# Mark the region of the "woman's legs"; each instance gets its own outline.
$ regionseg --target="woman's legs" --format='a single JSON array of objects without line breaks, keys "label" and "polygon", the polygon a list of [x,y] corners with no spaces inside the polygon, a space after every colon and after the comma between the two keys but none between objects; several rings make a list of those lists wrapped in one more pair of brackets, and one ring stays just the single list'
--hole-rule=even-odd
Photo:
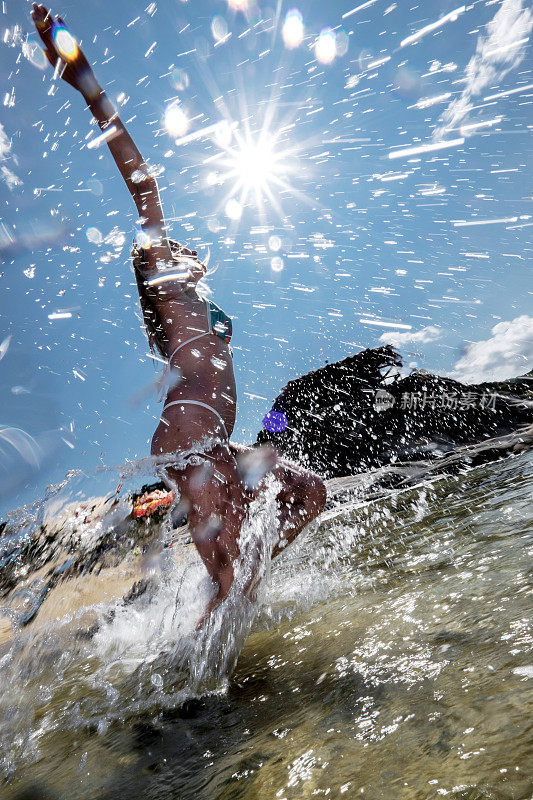
[{"label": "woman's legs", "polygon": [[[242,483],[235,457],[227,442],[221,439],[206,452],[204,464],[190,465],[183,469],[168,467],[166,471],[171,483],[176,486],[188,517],[191,536],[209,574],[218,587],[217,594],[210,602],[200,622],[199,627],[212,610],[217,607],[227,595],[233,582],[233,563],[239,555],[239,537],[251,496]],[[187,412],[170,410],[164,414],[171,418],[159,424],[152,441],[152,455],[183,452],[193,447],[195,437],[198,442],[205,437],[215,438],[218,434],[216,417],[201,407],[184,405]],[[183,420],[172,418],[180,414],[187,415],[186,425],[187,435],[184,435]],[[198,431],[198,436],[193,437],[190,431]]]},{"label": "woman's legs", "polygon": [[272,557],[275,557],[300,534],[302,530],[320,514],[324,507],[327,499],[327,494],[324,482],[317,474],[299,467],[286,461],[281,461],[274,470],[274,475],[282,483],[282,488],[276,497],[280,507],[279,518],[279,541],[273,550]]},{"label": "woman's legs", "polygon": [[[279,541],[273,550],[272,557],[276,556],[299,535],[302,530],[322,512],[327,499],[327,494],[324,482],[320,476],[293,463],[278,457],[268,470],[281,484],[281,488],[276,498],[279,508]],[[254,453],[258,453],[259,449],[246,447],[232,443],[230,447],[236,456],[237,462],[241,464]],[[268,451],[275,452],[274,448],[260,448],[265,450],[264,462],[268,463],[269,457]]]},{"label": "woman's legs", "polygon": [[[218,585],[218,592],[208,605],[197,627],[201,627],[209,615],[227,596],[234,579],[233,562],[240,556],[239,539],[250,501],[261,491],[261,486],[253,492],[243,485],[243,473],[237,453],[244,451],[232,445],[220,445],[209,455],[215,460],[208,466],[196,467],[182,473],[180,490],[190,503],[189,522],[192,538],[210,575]],[[279,539],[272,552],[272,559],[280,554],[323,509],[327,498],[325,484],[318,475],[286,461],[280,461],[271,472],[282,485],[276,497],[279,509]],[[255,569],[252,564],[252,573],[243,591],[244,595],[253,598],[257,587]],[[271,459],[270,448],[265,448],[264,460],[266,465]]]},{"label": "woman's legs", "polygon": [[[167,467],[168,477],[178,490],[188,516],[191,536],[209,574],[218,587],[217,594],[210,602],[199,623],[200,627],[211,611],[219,605],[229,592],[234,579],[233,562],[240,556],[239,539],[250,501],[263,489],[263,481],[254,489],[247,486],[242,465],[247,456],[259,454],[258,450],[237,446],[220,439],[205,455],[205,462],[200,465],[190,465],[183,469]],[[269,471],[282,484],[277,496],[279,507],[279,540],[272,553],[273,558],[296,538],[303,528],[319,515],[326,503],[326,491],[324,483],[318,475],[288,462],[279,460],[274,467],[273,448],[264,448],[264,472]],[[160,422],[152,440],[152,455],[184,452],[205,437],[217,437],[219,424],[213,414],[201,406],[177,406],[164,413],[170,418]]]}]

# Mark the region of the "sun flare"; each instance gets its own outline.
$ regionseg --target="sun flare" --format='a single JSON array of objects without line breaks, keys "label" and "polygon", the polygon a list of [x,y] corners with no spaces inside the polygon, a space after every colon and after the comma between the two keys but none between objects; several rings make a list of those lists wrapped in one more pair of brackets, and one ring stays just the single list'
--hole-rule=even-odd
[{"label": "sun flare", "polygon": [[251,140],[247,142],[243,141],[240,146],[234,153],[234,172],[239,184],[248,189],[258,192],[264,191],[270,183],[275,182],[278,172],[277,168],[281,158],[280,154],[275,152],[273,144],[260,138],[256,141]]},{"label": "sun flare", "polygon": [[280,193],[293,191],[290,178],[296,173],[298,160],[294,148],[291,149],[281,141],[281,134],[264,126],[257,134],[249,130],[234,129],[232,140],[224,149],[218,162],[218,182],[227,185],[229,189],[224,200],[228,217],[235,219],[241,218],[236,212],[236,203],[242,209],[246,203],[253,203],[263,219],[265,215],[265,204],[267,200],[281,216]]}]

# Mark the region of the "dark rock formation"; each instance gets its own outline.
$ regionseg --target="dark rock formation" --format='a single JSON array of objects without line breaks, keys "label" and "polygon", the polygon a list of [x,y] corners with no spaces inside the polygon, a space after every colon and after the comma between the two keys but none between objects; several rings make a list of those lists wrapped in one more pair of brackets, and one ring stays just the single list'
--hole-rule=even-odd
[{"label": "dark rock formation", "polygon": [[511,432],[533,421],[533,386],[528,376],[496,384],[466,385],[422,370],[401,378],[396,372],[402,361],[391,345],[367,350],[309,373],[288,383],[277,397],[256,443],[272,442],[282,454],[328,478],[351,475],[393,463],[437,458],[460,445],[471,444]]}]

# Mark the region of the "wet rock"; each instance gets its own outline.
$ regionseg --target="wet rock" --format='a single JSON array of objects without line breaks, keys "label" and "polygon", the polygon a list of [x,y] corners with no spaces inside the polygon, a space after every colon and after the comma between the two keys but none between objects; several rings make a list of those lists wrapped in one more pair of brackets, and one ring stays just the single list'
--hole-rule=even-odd
[{"label": "wet rock", "polygon": [[[416,371],[407,376],[400,377],[401,358],[391,345],[367,350],[309,373],[288,383],[277,397],[257,439],[258,444],[273,443],[281,454],[329,478],[353,475],[371,469],[402,462],[433,461],[455,451],[458,446],[479,444],[484,440],[509,434],[533,421],[533,386],[529,376],[492,384],[468,385],[424,371]],[[482,448],[470,454],[472,465],[502,456],[502,447],[498,443],[492,448]],[[520,452],[528,447],[527,443],[516,440],[509,443],[510,452]],[[388,474],[388,480],[394,485],[394,475]]]}]

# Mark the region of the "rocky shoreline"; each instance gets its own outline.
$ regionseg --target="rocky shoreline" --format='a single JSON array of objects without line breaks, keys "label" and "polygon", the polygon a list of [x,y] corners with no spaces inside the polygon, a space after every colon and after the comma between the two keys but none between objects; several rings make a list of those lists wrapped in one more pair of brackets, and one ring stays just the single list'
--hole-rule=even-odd
[{"label": "rocky shoreline", "polygon": [[487,439],[510,434],[533,422],[533,381],[530,375],[502,382],[465,385],[451,379],[423,371],[415,371],[405,377],[400,374],[402,363],[400,356],[391,345],[367,350],[309,373],[288,383],[276,398],[257,438],[257,443],[273,443],[282,455],[314,470],[326,478],[342,478],[395,463],[437,459],[463,445],[475,445]]}]

